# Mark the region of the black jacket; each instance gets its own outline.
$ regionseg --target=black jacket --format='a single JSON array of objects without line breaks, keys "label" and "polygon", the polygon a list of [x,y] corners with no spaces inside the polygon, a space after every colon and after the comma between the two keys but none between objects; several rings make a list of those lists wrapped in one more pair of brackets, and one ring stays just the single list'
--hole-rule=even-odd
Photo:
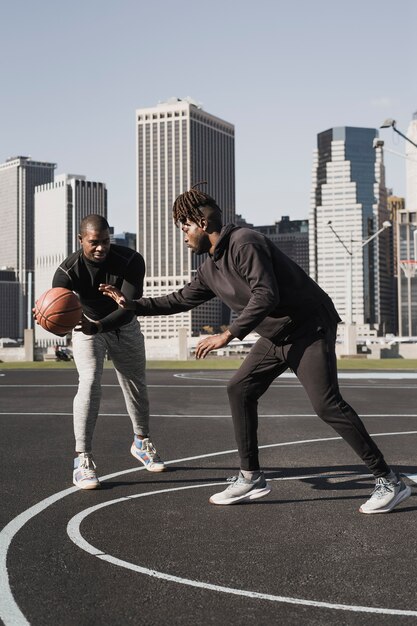
[{"label": "black jacket", "polygon": [[149,315],[172,314],[186,311],[217,296],[235,312],[238,316],[229,329],[234,336],[242,339],[250,332],[256,330],[261,336],[275,340],[283,339],[306,322],[321,308],[325,316],[336,324],[340,319],[329,296],[293,261],[289,258],[265,236],[251,229],[237,227],[230,223],[223,228],[213,254],[198,269],[193,281],[177,292],[155,298],[143,298],[138,301],[136,311],[137,315]]},{"label": "black jacket", "polygon": [[98,289],[100,283],[110,284],[120,288],[129,299],[141,298],[143,291],[143,283],[145,272],[145,264],[143,258],[140,254],[129,248],[112,244],[108,255],[104,262],[99,264],[87,260],[84,256],[82,250],[73,253],[64,260],[56,271],[53,280],[52,287],[64,287],[76,292],[79,296],[84,314],[89,318],[96,321],[101,320],[103,332],[114,330],[131,321],[135,316],[135,312],[122,309],[111,299],[101,293]]}]

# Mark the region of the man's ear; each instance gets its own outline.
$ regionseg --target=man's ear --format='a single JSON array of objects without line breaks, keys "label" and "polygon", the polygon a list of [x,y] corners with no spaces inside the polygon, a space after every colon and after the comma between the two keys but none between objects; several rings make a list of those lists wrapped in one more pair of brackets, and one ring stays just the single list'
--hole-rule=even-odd
[{"label": "man's ear", "polygon": [[201,219],[200,226],[205,232],[208,228],[208,222],[207,218],[203,217]]},{"label": "man's ear", "polygon": [[81,234],[78,234],[78,240],[81,244],[82,241],[82,237]]}]

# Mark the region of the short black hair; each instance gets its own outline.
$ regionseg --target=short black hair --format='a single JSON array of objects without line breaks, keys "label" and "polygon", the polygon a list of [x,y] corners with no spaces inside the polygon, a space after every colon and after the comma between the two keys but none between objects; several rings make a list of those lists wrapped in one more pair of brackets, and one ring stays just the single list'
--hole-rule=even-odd
[{"label": "short black hair", "polygon": [[83,236],[88,230],[102,231],[110,228],[108,223],[106,219],[102,216],[97,214],[90,214],[85,217],[81,220],[79,230],[79,234]]},{"label": "short black hair", "polygon": [[201,226],[201,222],[202,218],[206,218],[214,229],[220,231],[222,227],[222,212],[214,198],[200,190],[195,188],[199,185],[208,183],[199,182],[192,186],[191,189],[179,195],[176,199],[173,206],[173,218],[176,225],[183,223],[189,220]]}]

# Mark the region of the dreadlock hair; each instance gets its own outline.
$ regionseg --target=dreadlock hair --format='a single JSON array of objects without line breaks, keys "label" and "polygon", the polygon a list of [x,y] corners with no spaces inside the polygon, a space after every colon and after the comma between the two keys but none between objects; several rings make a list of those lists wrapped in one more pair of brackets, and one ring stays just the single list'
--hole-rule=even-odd
[{"label": "dreadlock hair", "polygon": [[109,225],[107,221],[103,216],[96,214],[90,214],[83,218],[80,223],[79,232],[83,237],[85,233],[89,230],[101,231],[109,229]]},{"label": "dreadlock hair", "polygon": [[190,190],[183,193],[177,197],[173,205],[173,217],[175,224],[184,223],[189,220],[201,226],[201,222],[202,218],[206,218],[214,229],[220,231],[222,226],[222,212],[215,200],[211,196],[200,190],[196,189],[198,185],[207,184],[206,180],[193,185]]}]

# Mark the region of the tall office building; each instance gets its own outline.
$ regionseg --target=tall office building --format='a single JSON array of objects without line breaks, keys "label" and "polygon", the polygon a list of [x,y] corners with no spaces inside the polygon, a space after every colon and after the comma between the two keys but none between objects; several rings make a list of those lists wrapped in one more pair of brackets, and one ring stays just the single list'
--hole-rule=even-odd
[{"label": "tall office building", "polygon": [[392,225],[393,257],[393,272],[394,284],[393,288],[394,306],[394,311],[393,315],[394,321],[394,333],[399,334],[401,311],[400,295],[401,291],[401,277],[400,252],[399,240],[400,238],[400,230],[399,226],[402,215],[405,209],[405,198],[392,195],[392,190],[388,190],[387,204],[389,215],[389,219]]},{"label": "tall office building", "polygon": [[339,127],[320,132],[314,156],[312,199],[309,223],[310,274],[333,299],[343,321],[371,325],[381,332],[392,332],[394,322],[392,318],[393,298],[392,239],[388,229],[363,246],[366,240],[382,226],[383,222],[389,219],[387,204],[382,147],[383,143],[377,140],[377,130],[368,128]]},{"label": "tall office building", "polygon": [[[191,99],[171,99],[154,107],[137,110],[137,226],[138,249],[145,259],[146,269],[145,294],[152,297],[162,295],[177,289],[190,281],[201,259],[192,255],[184,244],[181,230],[175,227],[172,218],[172,206],[176,197],[198,182],[207,181],[207,186],[202,186],[202,190],[213,196],[222,209],[224,222],[233,221],[235,213],[235,181],[234,126],[206,112]],[[230,314],[217,298],[189,312],[172,316],[146,317],[141,320],[143,332],[148,339],[165,339],[177,336],[179,328],[186,328],[189,334],[199,334],[204,326],[218,327],[229,322]]]},{"label": "tall office building", "polygon": [[289,216],[282,216],[281,220],[272,225],[258,226],[254,226],[254,229],[265,235],[275,243],[286,255],[297,263],[309,275],[309,233],[308,220],[290,220]]},{"label": "tall office building", "polygon": [[396,230],[397,236],[397,258],[398,274],[397,278],[398,292],[398,334],[401,336],[417,336],[417,226],[417,210],[400,209],[397,216]]},{"label": "tall office building", "polygon": [[[405,142],[406,160],[406,210],[417,211],[417,148],[407,141]],[[413,117],[407,129],[407,137],[415,144],[417,144],[417,110],[413,115]]]},{"label": "tall office building", "polygon": [[31,316],[30,312],[32,303],[31,289],[34,266],[34,190],[37,185],[53,181],[56,164],[47,162],[33,161],[30,157],[18,156],[9,159],[4,163],[0,164],[0,212],[2,224],[0,231],[0,268],[8,268],[13,270],[20,285],[19,307],[15,314],[18,318],[18,335],[23,338],[23,330],[31,324]]},{"label": "tall office building", "polygon": [[[79,248],[78,235],[80,221],[88,214],[95,213],[107,218],[107,191],[105,183],[88,181],[85,176],[63,174],[56,177],[54,182],[38,186],[35,191],[35,298],[51,287],[52,279],[58,265],[70,254]],[[36,324],[35,335],[39,345],[50,345],[56,342],[57,338]]]},{"label": "tall office building", "polygon": [[19,325],[19,318],[17,314],[19,310],[19,305],[21,294],[20,284],[17,280],[16,274],[14,270],[0,269],[0,338],[10,338],[15,339],[21,336]]}]

